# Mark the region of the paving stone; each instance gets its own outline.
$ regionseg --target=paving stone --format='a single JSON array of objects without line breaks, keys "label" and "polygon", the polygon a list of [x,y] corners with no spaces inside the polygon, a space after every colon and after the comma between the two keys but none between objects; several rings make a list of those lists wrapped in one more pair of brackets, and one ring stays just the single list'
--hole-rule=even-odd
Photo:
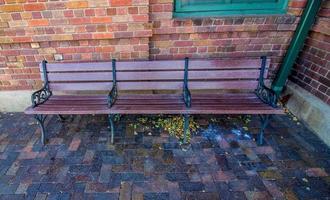
[{"label": "paving stone", "polygon": [[186,199],[224,199],[228,200],[237,199],[330,199],[330,149],[324,144],[310,131],[302,125],[298,126],[286,116],[276,116],[267,130],[265,136],[265,145],[259,147],[254,140],[259,129],[259,123],[256,117],[252,117],[251,124],[247,126],[251,133],[246,138],[242,130],[243,122],[234,117],[218,116],[216,121],[210,122],[210,116],[197,116],[204,124],[191,140],[191,147],[186,151],[182,150],[177,139],[160,130],[151,130],[151,135],[141,132],[136,136],[126,128],[137,116],[123,117],[116,125],[116,140],[114,145],[107,145],[107,118],[103,116],[75,116],[73,122],[61,123],[54,117],[50,117],[47,122],[47,136],[49,140],[46,146],[41,145],[39,138],[40,131],[31,117],[20,113],[0,114],[0,155],[0,199],[132,199],[136,200],[149,199],[169,199],[173,200]]},{"label": "paving stone", "polygon": [[77,151],[78,147],[79,148],[81,141],[81,139],[77,138],[73,138],[72,142],[71,142],[68,150],[71,151]]},{"label": "paving stone", "polygon": [[4,183],[0,183],[0,195],[3,194],[15,194],[16,188],[17,190],[18,185],[14,184]]},{"label": "paving stone", "polygon": [[199,182],[180,182],[179,185],[181,190],[184,191],[203,191],[205,188],[203,183]]},{"label": "paving stone", "polygon": [[323,170],[325,169],[317,168],[310,168],[306,170],[306,174],[311,177],[324,177],[329,175]]},{"label": "paving stone", "polygon": [[10,175],[14,176],[18,170],[20,166],[19,162],[14,162],[8,170],[7,169],[6,175]]},{"label": "paving stone", "polygon": [[39,192],[35,195],[37,196],[33,199],[36,200],[46,200],[47,196],[47,194],[45,193],[39,193]]},{"label": "paving stone", "polygon": [[154,199],[161,200],[167,200],[171,199],[169,197],[169,193],[145,193],[144,196],[144,200],[156,200]]},{"label": "paving stone", "polygon": [[108,164],[102,164],[102,166],[100,171],[99,180],[98,178],[99,182],[103,183],[108,182],[109,182],[110,177],[111,173],[112,166]]},{"label": "paving stone", "polygon": [[122,182],[120,187],[120,191],[119,200],[124,200],[133,198],[132,197],[132,183],[128,182]]},{"label": "paving stone", "polygon": [[188,181],[189,179],[189,177],[187,173],[166,173],[166,179],[170,181],[177,182]]},{"label": "paving stone", "polygon": [[16,194],[26,194],[27,192],[27,190],[30,184],[26,183],[20,183],[15,193]]},{"label": "paving stone", "polygon": [[234,173],[230,171],[218,171],[217,173],[213,174],[214,180],[217,181],[222,181],[227,182],[236,178]]}]

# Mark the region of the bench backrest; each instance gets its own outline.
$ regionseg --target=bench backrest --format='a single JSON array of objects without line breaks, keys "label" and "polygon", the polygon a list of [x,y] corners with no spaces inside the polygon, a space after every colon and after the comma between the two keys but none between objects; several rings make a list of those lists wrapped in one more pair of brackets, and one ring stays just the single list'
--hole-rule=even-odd
[{"label": "bench backrest", "polygon": [[[253,90],[257,88],[262,63],[262,59],[258,58],[254,59],[238,59],[232,58],[234,59],[210,60],[193,60],[189,61],[189,73],[188,77],[189,83],[189,89],[194,90],[205,90],[209,89],[220,90]],[[265,78],[267,77],[270,60],[266,60],[265,70],[263,76]]]},{"label": "bench backrest", "polygon": [[[246,89],[251,90],[257,87],[261,64],[261,59],[238,59],[208,60],[189,60],[189,66],[188,85],[190,90],[219,89]],[[116,62],[116,68],[117,84],[118,90],[181,90],[183,86],[184,70],[185,60],[164,60],[162,61],[120,61]],[[112,62],[91,62],[89,63],[47,63],[46,68],[50,90],[55,91],[59,91],[94,90],[104,90],[109,91],[112,86]],[[269,65],[269,61],[267,61],[267,66]],[[42,73],[42,65],[40,65]]]}]

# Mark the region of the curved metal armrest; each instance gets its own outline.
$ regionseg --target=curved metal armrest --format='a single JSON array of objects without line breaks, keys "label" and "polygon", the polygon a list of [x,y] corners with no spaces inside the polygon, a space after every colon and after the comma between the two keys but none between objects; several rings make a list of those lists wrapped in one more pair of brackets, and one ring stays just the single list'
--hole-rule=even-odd
[{"label": "curved metal armrest", "polygon": [[35,91],[31,96],[32,107],[36,107],[38,105],[42,104],[47,101],[52,94],[52,93],[48,88],[46,84],[44,87],[39,90]]},{"label": "curved metal armrest", "polygon": [[187,108],[191,107],[191,94],[187,86],[184,86],[183,91],[183,96],[186,107],[189,107]]},{"label": "curved metal armrest", "polygon": [[109,108],[112,107],[116,100],[118,94],[117,93],[117,87],[114,85],[108,95],[108,104]]},{"label": "curved metal armrest", "polygon": [[255,91],[256,95],[258,96],[260,100],[269,105],[275,108],[277,107],[278,95],[271,89],[267,87],[262,83],[263,84],[259,84],[257,89]]}]

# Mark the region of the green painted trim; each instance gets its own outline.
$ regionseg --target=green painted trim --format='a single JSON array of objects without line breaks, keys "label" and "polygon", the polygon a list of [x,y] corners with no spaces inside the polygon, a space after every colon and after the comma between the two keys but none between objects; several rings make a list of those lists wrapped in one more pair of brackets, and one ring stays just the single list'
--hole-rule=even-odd
[{"label": "green painted trim", "polygon": [[239,3],[227,4],[219,3],[191,5],[182,6],[182,0],[176,0],[175,2],[174,17],[199,17],[222,16],[245,15],[258,15],[262,14],[262,15],[285,14],[288,4],[288,0],[280,0],[276,3]]},{"label": "green painted trim", "polygon": [[304,44],[304,42],[308,34],[310,29],[315,21],[315,19],[322,2],[322,0],[309,0],[305,8],[299,24],[291,41],[290,46],[284,58],[282,65],[277,74],[275,79],[272,84],[272,88],[277,95],[281,93],[294,64],[298,55]]}]

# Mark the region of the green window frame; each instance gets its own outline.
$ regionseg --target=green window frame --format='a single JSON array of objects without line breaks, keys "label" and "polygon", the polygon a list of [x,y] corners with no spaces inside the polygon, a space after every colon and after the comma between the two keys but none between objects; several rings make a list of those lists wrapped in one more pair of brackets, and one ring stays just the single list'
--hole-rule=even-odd
[{"label": "green window frame", "polygon": [[288,0],[254,0],[253,2],[249,2],[249,0],[220,0],[217,2],[207,2],[207,1],[199,3],[193,3],[185,5],[184,2],[188,0],[175,0],[174,17],[201,17],[224,16],[231,16],[236,15],[240,16],[251,15],[264,15],[285,14],[287,10]]}]

